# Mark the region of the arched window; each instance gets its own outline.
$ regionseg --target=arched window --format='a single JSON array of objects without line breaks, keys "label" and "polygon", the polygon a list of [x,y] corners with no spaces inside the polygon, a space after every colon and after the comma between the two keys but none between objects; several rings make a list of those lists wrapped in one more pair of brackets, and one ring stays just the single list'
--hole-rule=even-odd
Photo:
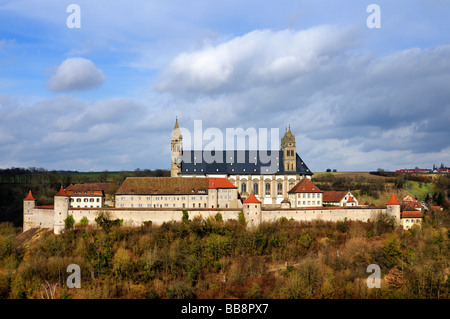
[{"label": "arched window", "polygon": [[241,186],[241,193],[246,193],[247,192],[247,188],[246,185],[247,187],[246,183],[242,183]]},{"label": "arched window", "polygon": [[258,195],[259,191],[259,187],[258,183],[254,183],[253,186],[253,191],[255,195]]},{"label": "arched window", "polygon": [[282,191],[283,191],[282,187],[282,183],[278,183],[277,188],[277,195],[282,195]]},{"label": "arched window", "polygon": [[270,183],[266,183],[265,188],[265,195],[270,195]]}]

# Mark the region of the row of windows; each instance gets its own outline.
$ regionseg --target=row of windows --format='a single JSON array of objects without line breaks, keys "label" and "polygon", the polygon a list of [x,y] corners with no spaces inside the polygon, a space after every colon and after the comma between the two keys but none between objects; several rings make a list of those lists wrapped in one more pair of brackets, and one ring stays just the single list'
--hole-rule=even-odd
[{"label": "row of windows", "polygon": [[[185,201],[187,197],[185,196],[180,197],[175,195],[172,199],[169,195],[169,197],[156,196],[155,198],[154,196],[154,200],[159,201],[176,200],[180,200]],[[228,198],[227,197],[227,195],[220,195],[220,199],[226,199],[230,199],[229,200],[233,199],[234,196],[228,194]],[[191,200],[203,200],[203,195],[198,197],[193,196],[192,195]],[[130,200],[134,200],[136,199],[140,201],[143,200],[143,197],[130,197]],[[146,197],[146,200],[149,201],[153,198],[150,197]],[[122,202],[126,199],[123,195],[121,198]],[[205,196],[204,199],[208,201],[208,196]],[[211,199],[215,199],[215,196],[211,196]],[[225,189],[224,193],[228,193]],[[229,193],[231,194],[231,190]]]},{"label": "row of windows", "polygon": [[[298,201],[298,205],[312,205],[316,205],[316,201],[303,201],[302,204],[301,203],[301,201]],[[321,205],[321,202],[319,201],[317,201],[317,205]]]},{"label": "row of windows", "polygon": [[[164,204],[153,204],[153,208],[161,208],[176,207],[176,204],[172,204],[172,206],[169,205],[171,204],[166,203]],[[192,208],[207,208],[207,203],[201,203],[195,204],[197,203],[192,203]],[[143,207],[144,207],[142,203],[141,205],[140,202],[136,207],[142,208]],[[186,208],[186,204],[184,203],[182,203],[182,208]],[[152,205],[151,204],[147,204],[146,207],[152,207]],[[131,204],[131,208],[135,207],[134,204]],[[124,207],[124,204],[120,204],[120,207]],[[217,204],[217,208],[220,208],[220,204]],[[228,204],[225,204],[225,208],[228,208]],[[214,208],[214,205],[211,207]]]},{"label": "row of windows", "polygon": [[[159,201],[159,200],[163,200],[168,201],[166,200],[171,200],[171,197],[161,197],[157,196],[153,199]],[[180,200],[180,198],[180,197],[174,195],[173,200]],[[146,197],[146,200],[150,201],[153,198],[149,197]],[[141,200],[143,200],[142,197],[137,197],[136,199],[140,201]],[[196,200],[196,197],[194,196],[190,198],[192,199],[190,200]],[[184,196],[182,197],[181,198],[181,200],[186,200],[186,197]],[[126,199],[122,195],[121,200],[123,201]],[[135,200],[135,197],[130,197],[130,200]],[[201,197],[200,195],[199,200],[202,200],[202,196]],[[209,196],[205,196],[206,201],[208,197]],[[214,198],[214,197],[215,196],[211,197]]]},{"label": "row of windows", "polygon": [[[259,195],[259,184],[254,182],[252,191],[255,195]],[[266,183],[265,186],[265,195],[270,195],[271,193],[271,185],[270,183]],[[277,195],[282,195],[283,193],[283,187],[282,183],[278,183],[277,186]],[[244,183],[242,184],[241,185],[241,193],[246,193],[247,191],[247,185],[248,184]]]},{"label": "row of windows", "polygon": [[[99,205],[93,206],[95,205],[86,206],[88,205],[83,206],[77,205],[76,208],[89,208],[87,207],[92,208],[96,207],[95,208],[101,207]],[[70,207],[75,207],[75,206],[71,204]]]},{"label": "row of windows", "polygon": [[405,221],[406,223],[410,223],[410,222],[412,223],[417,222],[415,223],[420,223],[420,219],[410,219],[412,220],[406,219]]},{"label": "row of windows", "polygon": [[81,194],[87,195],[88,193],[92,195],[95,193],[92,191],[74,191],[74,195],[77,195],[78,192],[78,195],[83,195]]},{"label": "row of windows", "polygon": [[303,194],[298,194],[298,198],[317,198],[315,197],[319,198],[321,197],[321,193],[301,193]]},{"label": "row of windows", "polygon": [[[85,198],[84,197],[83,202],[98,202],[96,203],[100,202],[100,198],[95,198],[97,199],[91,198]],[[82,199],[78,198],[77,197],[76,202],[82,202]],[[74,202],[74,199],[72,198],[70,198],[70,202]]]}]

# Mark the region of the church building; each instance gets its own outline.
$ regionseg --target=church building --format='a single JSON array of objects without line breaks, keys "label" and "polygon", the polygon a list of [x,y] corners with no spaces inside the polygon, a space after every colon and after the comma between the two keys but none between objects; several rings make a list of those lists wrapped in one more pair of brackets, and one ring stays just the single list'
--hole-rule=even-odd
[{"label": "church building", "polygon": [[[290,127],[286,129],[285,133],[281,140],[281,149],[264,151],[258,150],[224,150],[208,151],[207,155],[205,150],[183,150],[182,136],[178,121],[176,120],[171,139],[171,177],[207,177],[226,178],[237,187],[241,198],[246,198],[252,193],[264,206],[279,206],[283,200],[288,198],[288,192],[299,182],[304,179],[311,179],[312,173],[296,151],[295,137],[291,131]],[[211,156],[211,151],[217,160],[212,161],[205,161],[206,156]],[[268,164],[266,159],[269,158],[274,161]]]}]

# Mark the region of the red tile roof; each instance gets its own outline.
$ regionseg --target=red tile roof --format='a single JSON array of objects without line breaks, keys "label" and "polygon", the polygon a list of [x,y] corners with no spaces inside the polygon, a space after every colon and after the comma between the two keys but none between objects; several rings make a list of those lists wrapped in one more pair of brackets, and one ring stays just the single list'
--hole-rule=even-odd
[{"label": "red tile roof", "polygon": [[174,177],[127,177],[116,193],[116,195],[122,195],[143,194],[141,195],[162,194],[206,194],[210,183],[209,178],[196,178]]},{"label": "red tile roof", "polygon": [[250,203],[254,203],[261,204],[261,201],[258,200],[252,192],[246,200],[245,199],[243,203],[249,204]]},{"label": "red tile roof", "polygon": [[69,185],[66,189],[67,192],[71,191],[72,192],[76,191],[77,192],[79,191],[84,192],[84,191],[88,192],[93,191],[101,191],[105,192],[109,190],[114,187],[118,187],[116,183],[105,182],[103,183],[91,183],[73,184]]},{"label": "red tile roof", "polygon": [[289,192],[290,193],[323,193],[313,182],[308,179],[305,178],[294,186]]},{"label": "red tile roof", "polygon": [[348,192],[346,191],[325,191],[323,194],[323,202],[340,202],[345,196]]},{"label": "red tile roof", "polygon": [[410,206],[406,206],[401,214],[401,218],[422,218],[422,213],[414,208]]},{"label": "red tile roof", "polygon": [[209,187],[210,189],[225,188],[232,188],[236,189],[238,188],[227,179],[225,178],[209,178]]},{"label": "red tile roof", "polygon": [[61,187],[59,191],[55,196],[68,196],[66,192],[62,186]]},{"label": "red tile roof", "polygon": [[393,193],[390,199],[387,204],[388,205],[400,205],[400,204]]},{"label": "red tile roof", "polygon": [[23,199],[26,200],[35,200],[35,199],[32,194],[31,190],[30,190],[26,198]]}]

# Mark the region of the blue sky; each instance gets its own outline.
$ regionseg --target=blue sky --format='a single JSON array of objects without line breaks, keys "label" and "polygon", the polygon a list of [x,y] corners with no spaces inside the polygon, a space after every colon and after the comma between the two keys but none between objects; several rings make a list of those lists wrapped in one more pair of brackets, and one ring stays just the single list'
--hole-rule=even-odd
[{"label": "blue sky", "polygon": [[[168,168],[170,134],[177,115],[181,126],[192,129],[194,120],[203,120],[203,128],[279,128],[281,135],[288,124],[296,136],[297,152],[314,172],[329,168],[348,171],[426,167],[443,162],[450,166],[449,120],[450,116],[450,21],[450,2],[445,0],[387,1],[334,0],[324,1],[62,1],[1,0],[0,5],[0,167],[43,167],[48,169],[97,170],[133,170],[137,168]],[[381,10],[381,29],[367,28],[367,5],[377,3]],[[65,22],[70,15],[65,9],[71,2],[80,6],[81,29],[69,29]]]}]

